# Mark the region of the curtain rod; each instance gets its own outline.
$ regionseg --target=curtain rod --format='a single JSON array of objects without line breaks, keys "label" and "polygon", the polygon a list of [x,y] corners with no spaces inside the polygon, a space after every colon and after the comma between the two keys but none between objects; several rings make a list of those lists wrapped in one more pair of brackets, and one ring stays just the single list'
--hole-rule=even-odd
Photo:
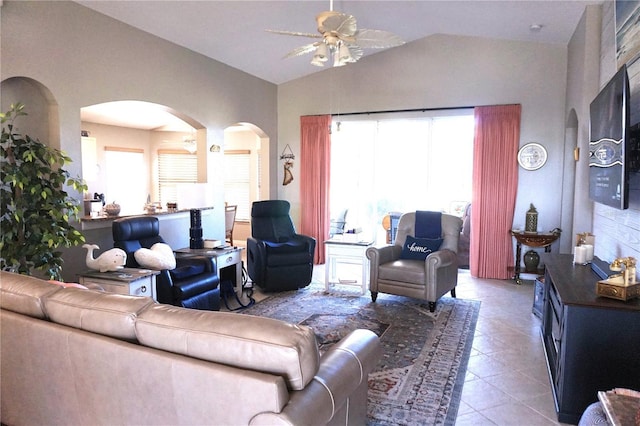
[{"label": "curtain rod", "polygon": [[332,117],[337,116],[362,115],[378,114],[393,113],[418,112],[436,111],[447,110],[455,110],[472,109],[476,107],[472,106],[466,106],[464,107],[453,107],[431,108],[403,109],[395,110],[368,111],[359,112],[328,114],[332,116]]}]

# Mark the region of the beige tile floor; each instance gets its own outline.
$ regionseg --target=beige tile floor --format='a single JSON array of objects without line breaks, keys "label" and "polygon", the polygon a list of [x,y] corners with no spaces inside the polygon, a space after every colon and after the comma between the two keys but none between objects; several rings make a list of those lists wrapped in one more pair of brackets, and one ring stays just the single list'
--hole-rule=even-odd
[{"label": "beige tile floor", "polygon": [[[473,278],[467,270],[460,270],[456,293],[458,298],[481,300],[481,307],[457,419],[456,425],[562,425],[557,420],[540,335],[540,320],[532,313],[533,291],[533,281],[526,281],[521,285],[516,285],[511,281]],[[313,280],[324,284],[324,265],[319,265],[314,268]],[[257,289],[257,299],[261,294]]]},{"label": "beige tile floor", "polygon": [[533,281],[526,281],[521,285],[515,285],[511,281],[480,279],[472,277],[468,271],[460,270],[456,297],[481,301],[481,307],[456,424],[463,425],[559,425],[557,419],[540,336],[540,320],[532,313],[533,291]]}]

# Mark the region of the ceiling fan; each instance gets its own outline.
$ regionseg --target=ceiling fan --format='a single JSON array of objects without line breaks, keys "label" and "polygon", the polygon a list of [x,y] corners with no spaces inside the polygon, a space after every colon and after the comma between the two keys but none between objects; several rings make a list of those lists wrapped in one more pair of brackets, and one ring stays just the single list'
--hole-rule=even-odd
[{"label": "ceiling fan", "polygon": [[318,34],[276,30],[265,30],[269,32],[279,34],[321,39],[322,40],[296,48],[288,53],[284,58],[290,58],[313,52],[314,53],[311,63],[316,66],[323,66],[333,54],[333,66],[342,66],[359,60],[363,55],[363,48],[389,48],[404,44],[403,40],[397,35],[387,31],[367,29],[357,29],[356,18],[351,15],[333,11],[333,0],[330,0],[330,10],[322,12],[316,16]]}]

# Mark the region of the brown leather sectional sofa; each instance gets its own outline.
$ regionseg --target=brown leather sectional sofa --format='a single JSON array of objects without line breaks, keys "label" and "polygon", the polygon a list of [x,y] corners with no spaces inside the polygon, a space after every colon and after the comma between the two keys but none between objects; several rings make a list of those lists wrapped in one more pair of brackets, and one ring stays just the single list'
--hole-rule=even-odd
[{"label": "brown leather sectional sofa", "polygon": [[270,319],[231,313],[193,310],[156,303],[150,298],[113,294],[89,289],[65,288],[28,276],[0,272],[1,382],[1,422],[7,425],[104,424],[239,425],[366,424],[367,378],[381,355],[380,341],[372,331],[357,329],[320,357],[315,336],[311,328]]}]

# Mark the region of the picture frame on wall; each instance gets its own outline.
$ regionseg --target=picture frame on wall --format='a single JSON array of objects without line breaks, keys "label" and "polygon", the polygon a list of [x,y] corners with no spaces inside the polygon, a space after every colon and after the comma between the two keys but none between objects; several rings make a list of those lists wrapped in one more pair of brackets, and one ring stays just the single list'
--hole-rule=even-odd
[{"label": "picture frame on wall", "polygon": [[638,24],[640,17],[640,0],[615,0],[615,7],[616,39],[616,55],[618,68],[624,64],[630,65],[631,63],[636,62],[640,56],[640,25]]}]

